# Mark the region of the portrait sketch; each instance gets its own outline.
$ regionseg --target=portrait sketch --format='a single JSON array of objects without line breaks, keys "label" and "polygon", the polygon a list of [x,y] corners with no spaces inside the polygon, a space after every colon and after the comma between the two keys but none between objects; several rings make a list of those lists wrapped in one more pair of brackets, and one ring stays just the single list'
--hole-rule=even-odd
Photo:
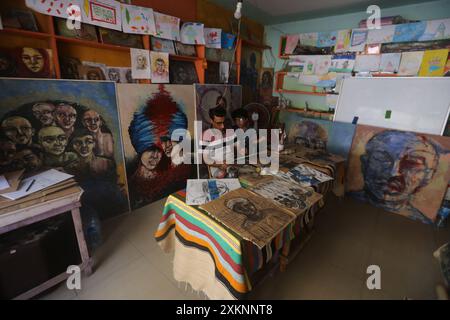
[{"label": "portrait sketch", "polygon": [[216,219],[245,239],[252,242],[260,248],[264,247],[290,223],[294,221],[297,216],[293,213],[280,207],[273,202],[265,199],[245,189],[238,189],[227,193],[219,198],[206,204],[199,206]]},{"label": "portrait sketch", "polygon": [[260,183],[250,188],[252,191],[267,199],[274,201],[281,206],[293,212],[298,216],[302,214],[320,200],[322,199],[322,195],[318,194],[311,188],[305,188],[300,186],[274,176],[274,179],[268,182]]}]

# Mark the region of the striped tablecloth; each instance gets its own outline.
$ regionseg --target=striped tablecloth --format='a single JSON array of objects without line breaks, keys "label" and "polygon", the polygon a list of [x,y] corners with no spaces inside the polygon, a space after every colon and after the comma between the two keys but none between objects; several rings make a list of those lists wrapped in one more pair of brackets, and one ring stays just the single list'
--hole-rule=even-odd
[{"label": "striped tablecloth", "polygon": [[219,222],[213,219],[204,211],[195,206],[185,205],[185,191],[181,191],[170,196],[166,202],[161,220],[155,235],[156,240],[165,252],[174,252],[174,277],[177,281],[189,283],[194,290],[202,291],[211,299],[242,299],[251,291],[254,284],[254,277],[257,271],[261,270],[269,263],[277,259],[283,246],[295,238],[301,236],[302,228],[324,204],[322,200],[312,207],[302,216],[288,226],[272,240],[270,244],[260,250],[253,243],[246,241]]}]

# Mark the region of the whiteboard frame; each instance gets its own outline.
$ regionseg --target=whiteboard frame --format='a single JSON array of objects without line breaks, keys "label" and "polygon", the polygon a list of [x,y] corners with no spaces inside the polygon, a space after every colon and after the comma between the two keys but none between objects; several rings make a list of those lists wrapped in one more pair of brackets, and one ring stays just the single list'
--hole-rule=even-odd
[{"label": "whiteboard frame", "polygon": [[[353,79],[357,78],[366,79],[373,79],[376,81],[381,81],[381,79],[387,79],[384,77],[352,77],[348,78],[344,78],[341,84],[339,91],[339,95],[338,97],[334,115],[333,116],[333,122],[343,122],[340,120],[335,120],[339,109],[343,94],[343,90],[345,83],[348,79]],[[448,81],[450,82],[450,77],[388,77],[388,79],[428,79],[432,80],[443,79],[449,79]],[[445,120],[441,128],[439,135],[443,136],[449,119],[450,113],[450,100],[449,102],[446,115]],[[408,130],[413,132],[424,133],[419,131]],[[380,127],[388,129],[392,129],[393,128],[388,128],[381,126]],[[403,129],[395,129],[399,130],[408,131]],[[356,125],[360,124],[357,121]],[[353,122],[348,122],[351,123]],[[426,133],[429,134],[431,133]]]}]

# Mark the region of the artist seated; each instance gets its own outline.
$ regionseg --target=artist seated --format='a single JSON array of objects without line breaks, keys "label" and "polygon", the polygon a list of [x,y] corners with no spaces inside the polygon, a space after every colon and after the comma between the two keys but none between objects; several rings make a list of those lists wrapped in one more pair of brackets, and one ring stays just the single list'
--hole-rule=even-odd
[{"label": "artist seated", "polygon": [[[236,130],[241,129],[244,133],[250,128],[249,125],[249,117],[248,113],[245,109],[241,108],[239,108],[232,113],[232,117],[235,124],[232,129]],[[245,137],[245,145],[240,145],[238,140],[236,144],[236,154],[238,158],[247,156],[249,153],[249,137]]]},{"label": "artist seated", "polygon": [[[230,174],[234,176],[233,171],[229,165],[234,162],[234,157],[228,148],[222,145],[223,146],[213,150],[206,150],[203,154],[204,160],[208,165],[211,178],[223,178],[230,177]],[[225,124],[226,120],[226,109],[219,105],[214,108],[210,109],[209,114],[211,121],[211,125],[210,129],[217,129],[222,135],[222,140],[234,137],[231,135],[227,136],[227,129]],[[218,139],[210,130],[206,130],[202,136],[203,143],[210,143],[216,142],[220,144]]]}]

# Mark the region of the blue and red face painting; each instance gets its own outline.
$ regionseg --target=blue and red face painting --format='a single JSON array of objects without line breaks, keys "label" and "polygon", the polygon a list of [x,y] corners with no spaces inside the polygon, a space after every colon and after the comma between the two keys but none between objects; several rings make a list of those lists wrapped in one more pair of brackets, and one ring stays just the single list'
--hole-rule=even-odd
[{"label": "blue and red face painting", "polygon": [[376,205],[388,211],[399,211],[410,205],[409,200],[419,191],[430,183],[437,169],[440,153],[439,147],[424,136],[410,132],[404,132],[392,130],[387,130],[373,136],[366,145],[365,152],[361,157],[362,172],[363,172],[365,184],[364,191],[371,202],[376,202]]}]

